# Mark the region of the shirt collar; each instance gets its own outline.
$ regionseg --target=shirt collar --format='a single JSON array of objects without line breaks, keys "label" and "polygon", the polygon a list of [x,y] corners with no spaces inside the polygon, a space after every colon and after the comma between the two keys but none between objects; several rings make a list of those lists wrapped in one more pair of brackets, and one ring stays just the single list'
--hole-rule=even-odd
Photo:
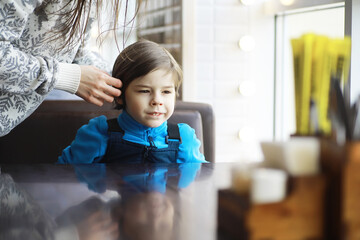
[{"label": "shirt collar", "polygon": [[125,132],[129,132],[129,133],[138,135],[139,134],[147,132],[151,134],[152,135],[158,135],[162,132],[166,130],[167,122],[166,120],[162,125],[158,126],[160,127],[153,128],[145,126],[136,121],[133,117],[128,114],[126,110],[123,110],[121,114],[119,115],[118,120],[120,126]]}]

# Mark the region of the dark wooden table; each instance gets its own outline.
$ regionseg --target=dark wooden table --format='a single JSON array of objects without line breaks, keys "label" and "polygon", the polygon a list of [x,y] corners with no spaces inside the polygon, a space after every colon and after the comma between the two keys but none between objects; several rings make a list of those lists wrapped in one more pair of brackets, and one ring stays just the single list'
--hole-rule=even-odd
[{"label": "dark wooden table", "polygon": [[[158,164],[138,165],[134,164],[122,165],[59,165],[55,164],[1,165],[0,184],[0,239],[24,239],[17,236],[22,233],[28,239],[49,239],[69,234],[70,230],[77,229],[78,233],[102,231],[106,229],[96,225],[100,221],[91,222],[100,211],[103,216],[110,216],[117,226],[119,233],[118,239],[204,239],[208,240],[217,239],[217,222],[218,190],[222,188],[229,188],[231,181],[230,169],[234,164],[226,163],[212,164],[182,164],[166,165]],[[112,239],[113,230],[109,236],[101,239]]]}]

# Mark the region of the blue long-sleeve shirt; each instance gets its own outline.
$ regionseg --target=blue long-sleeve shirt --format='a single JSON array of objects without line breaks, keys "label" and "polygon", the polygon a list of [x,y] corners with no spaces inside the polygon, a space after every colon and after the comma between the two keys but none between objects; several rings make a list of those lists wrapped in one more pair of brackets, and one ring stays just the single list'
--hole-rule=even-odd
[{"label": "blue long-sleeve shirt", "polygon": [[[107,119],[105,116],[100,116],[90,120],[89,123],[81,127],[78,131],[74,141],[68,147],[63,150],[62,154],[58,159],[58,163],[90,163],[99,162],[104,156],[106,152],[109,137]],[[157,148],[165,148],[168,146],[165,141],[165,137],[168,135],[167,130],[167,122],[165,122],[157,128],[153,128],[147,127],[134,120],[125,110],[117,117],[119,125],[125,132],[123,139],[132,142],[148,146],[150,147],[149,136],[152,136],[153,142]],[[194,130],[189,125],[182,123],[178,124],[182,142],[179,147],[177,163],[192,162],[207,162],[203,154],[199,151],[201,143],[197,138]]]}]

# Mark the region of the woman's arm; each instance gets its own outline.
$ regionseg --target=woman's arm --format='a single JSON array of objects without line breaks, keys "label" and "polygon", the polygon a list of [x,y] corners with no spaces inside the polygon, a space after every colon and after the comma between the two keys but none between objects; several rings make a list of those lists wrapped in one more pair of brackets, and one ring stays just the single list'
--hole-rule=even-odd
[{"label": "woman's arm", "polygon": [[[42,46],[49,36],[46,30],[41,29],[45,23],[40,24],[38,30],[26,28],[26,23],[30,14],[33,14],[36,6],[40,5],[42,1],[28,3],[24,1],[16,1],[4,0],[0,2],[0,53],[2,57],[0,59],[0,90],[15,94],[26,94],[34,91],[41,95],[46,95],[54,88],[66,91],[73,94],[76,94],[87,101],[101,106],[104,101],[113,102],[113,96],[120,96],[120,90],[114,88],[111,86],[121,87],[121,81],[112,77],[105,71],[100,70],[99,68],[109,71],[104,61],[98,56],[85,48],[87,40],[84,46],[80,46],[72,63],[60,63],[56,58],[50,57],[43,57],[40,51],[45,51]],[[29,51],[23,51],[15,47],[15,42],[20,41],[20,37],[25,38],[31,38],[31,45],[27,42]],[[98,67],[85,66],[80,69],[79,64],[84,65],[94,65]],[[32,55],[35,49],[40,53],[36,55]],[[88,38],[88,32],[84,39]]]},{"label": "woman's arm", "polygon": [[[24,1],[2,0],[0,3],[0,85],[0,91],[15,94],[27,94],[33,91],[40,95],[45,95],[55,87],[55,73],[59,70],[58,62],[53,58],[49,58],[31,55],[15,47],[15,43],[20,40],[20,36],[31,37],[28,32],[24,32],[27,20],[30,14],[32,14],[35,8],[42,1],[31,1],[31,4]],[[39,33],[36,38],[32,38],[31,45],[28,46],[29,49],[41,48],[42,44],[45,39],[45,33]]]},{"label": "woman's arm", "polygon": [[29,52],[41,49],[45,37],[45,33],[40,33],[35,37],[30,34],[28,29],[25,27],[30,14],[34,12],[35,7],[40,5],[42,1],[1,0],[0,3],[0,97],[0,137],[8,133],[34,111],[44,99],[46,94],[54,88],[55,84],[55,73],[60,69],[55,59],[31,55],[30,53],[24,52],[15,46],[19,45],[21,36],[28,40],[26,42]]},{"label": "woman's arm", "polygon": [[[0,0],[0,7],[0,125],[0,137],[8,133],[32,113],[41,103],[49,92],[56,88],[75,94],[96,105],[102,105],[104,101],[112,101],[113,97],[108,95],[119,96],[121,91],[110,86],[120,87],[121,83],[120,80],[115,80],[105,73],[99,70],[92,71],[94,67],[86,66],[82,70],[78,64],[72,64],[73,58],[71,54],[62,56],[57,56],[62,58],[61,64],[55,57],[55,49],[51,49],[50,45],[62,44],[58,41],[54,43],[47,43],[50,31],[55,21],[47,21],[47,15],[37,15],[33,12],[44,2],[40,0],[26,1],[18,0]],[[60,1],[60,3],[49,1],[56,9],[54,11],[61,9],[64,2]],[[74,57],[76,53],[72,53]]]}]

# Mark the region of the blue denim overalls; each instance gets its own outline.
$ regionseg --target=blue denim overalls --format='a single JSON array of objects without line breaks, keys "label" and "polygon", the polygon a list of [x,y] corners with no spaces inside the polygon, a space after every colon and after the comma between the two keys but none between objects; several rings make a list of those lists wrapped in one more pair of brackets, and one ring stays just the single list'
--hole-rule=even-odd
[{"label": "blue denim overalls", "polygon": [[109,137],[108,146],[104,157],[101,162],[111,163],[109,162],[134,163],[176,163],[179,147],[181,143],[181,139],[178,126],[177,124],[168,124],[168,135],[165,140],[169,147],[159,149],[155,146],[151,137],[149,136],[150,146],[146,146],[141,144],[130,142],[123,139],[124,131],[118,124],[116,117],[107,121],[109,127],[108,131],[109,133]]}]

